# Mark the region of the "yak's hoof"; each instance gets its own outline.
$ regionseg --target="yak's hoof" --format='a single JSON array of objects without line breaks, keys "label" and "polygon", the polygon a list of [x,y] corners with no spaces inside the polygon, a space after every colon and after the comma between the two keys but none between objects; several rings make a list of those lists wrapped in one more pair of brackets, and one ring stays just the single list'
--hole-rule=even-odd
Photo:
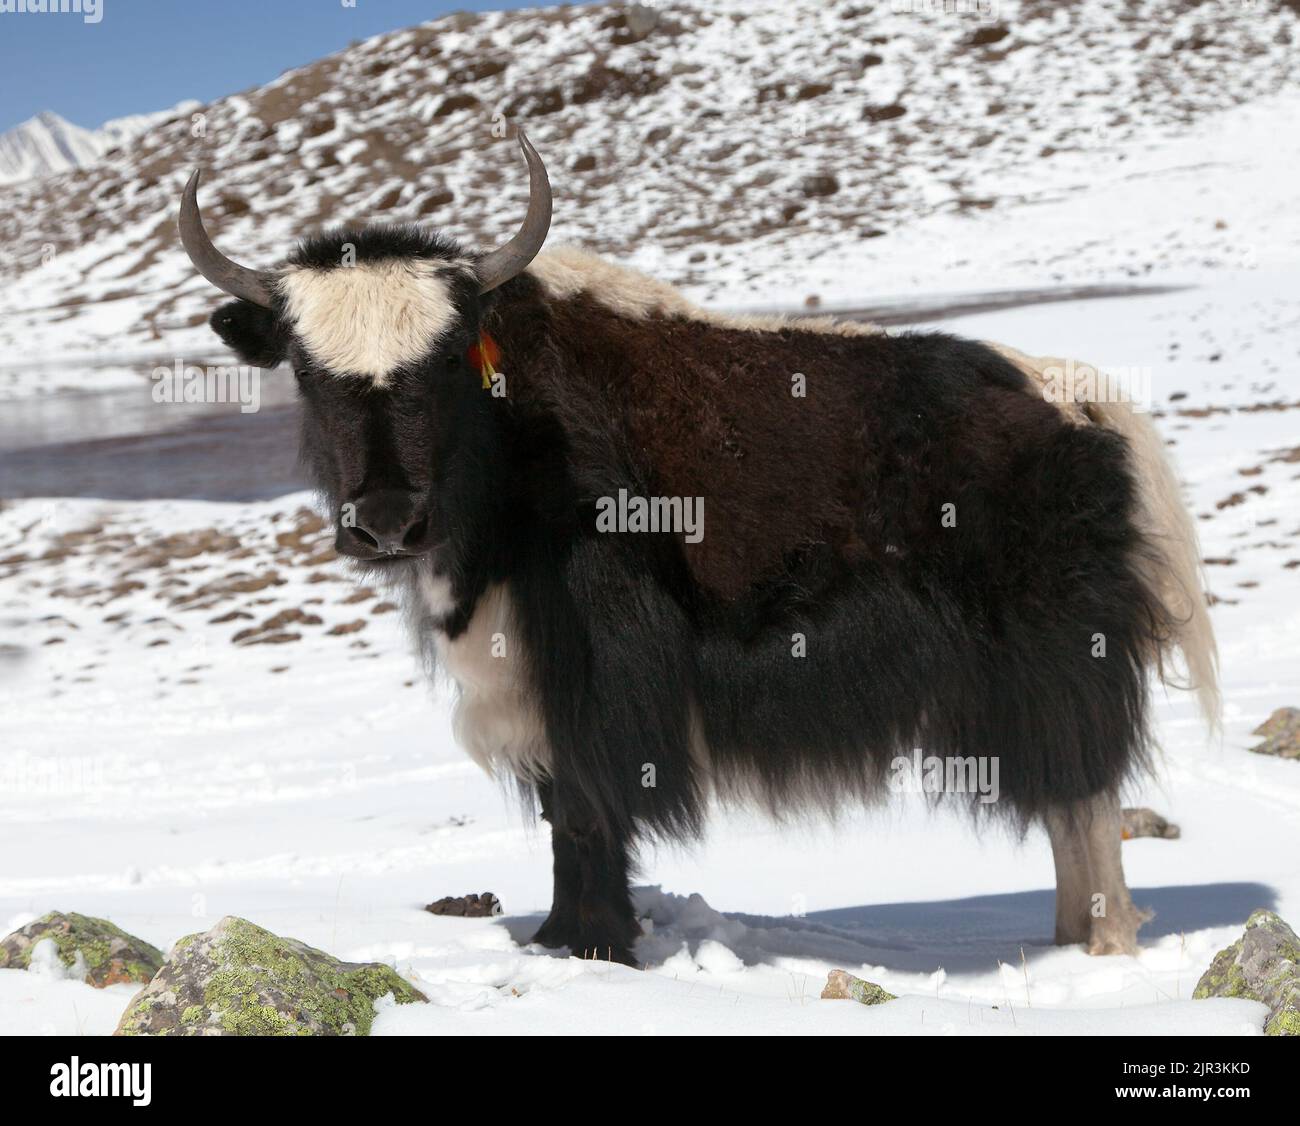
[{"label": "yak's hoof", "polygon": [[1093,919],[1086,947],[1088,954],[1099,956],[1122,955],[1136,956],[1139,951],[1137,933],[1140,926],[1154,916],[1152,912],[1129,907],[1109,916]]},{"label": "yak's hoof", "polygon": [[571,957],[576,957],[586,960],[614,962],[634,967],[639,964],[628,947],[596,938],[578,938],[564,939],[554,937],[543,928],[533,937],[532,942],[550,949],[568,948]]},{"label": "yak's hoof", "polygon": [[532,938],[530,942],[552,949],[567,948],[571,956],[587,960],[615,962],[630,966],[639,965],[631,951],[632,943],[625,939],[597,933],[584,933],[577,928],[572,921],[548,917]]},{"label": "yak's hoof", "polygon": [[569,936],[576,933],[576,927],[573,920],[558,919],[552,915],[545,920],[531,939],[531,943],[551,948],[569,946]]}]

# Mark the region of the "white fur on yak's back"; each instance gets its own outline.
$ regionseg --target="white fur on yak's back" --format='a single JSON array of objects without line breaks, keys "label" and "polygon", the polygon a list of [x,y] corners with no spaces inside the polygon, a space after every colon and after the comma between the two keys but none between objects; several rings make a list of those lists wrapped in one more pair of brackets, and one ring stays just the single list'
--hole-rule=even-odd
[{"label": "white fur on yak's back", "polygon": [[[326,268],[292,266],[277,281],[293,328],[314,359],[333,374],[367,377],[382,386],[394,370],[425,355],[453,323],[456,314],[450,289],[455,272],[474,268],[468,261],[394,257]],[[696,306],[670,285],[577,248],[559,247],[542,252],[528,268],[549,295],[562,299],[584,293],[620,315],[635,319],[676,316],[738,330],[775,331],[787,328],[849,336],[880,333],[878,326],[823,317],[809,318],[724,314]]]},{"label": "white fur on yak's back", "polygon": [[[1204,575],[1197,534],[1161,437],[1147,413],[1134,410],[1131,402],[1061,402],[1046,394],[1075,425],[1101,425],[1122,436],[1127,443],[1138,488],[1138,525],[1155,558],[1153,567],[1143,569],[1143,576],[1174,624],[1173,635],[1162,651],[1156,654],[1163,683],[1194,690],[1207,723],[1217,732],[1220,721],[1217,648],[1204,594]],[[1051,374],[1071,367],[1081,371],[1086,365],[1048,357],[1032,357],[1004,345],[986,342],[1030,377],[1034,387],[1045,391]],[[1188,677],[1187,684],[1177,684],[1166,664],[1175,648],[1181,650]]]},{"label": "white fur on yak's back", "polygon": [[877,335],[883,330],[878,326],[861,322],[837,320],[830,316],[813,317],[731,314],[710,310],[696,305],[670,284],[575,247],[559,246],[542,252],[529,266],[529,272],[539,280],[549,296],[562,299],[585,294],[621,316],[639,320],[655,317],[678,317],[738,330],[775,332],[788,328],[846,336]]},{"label": "white fur on yak's back", "polygon": [[335,375],[355,375],[369,378],[381,385],[396,368],[419,359],[435,344],[456,317],[450,286],[453,271],[465,267],[463,263],[413,258],[391,258],[328,268],[290,267],[278,279],[294,329],[314,359]]}]

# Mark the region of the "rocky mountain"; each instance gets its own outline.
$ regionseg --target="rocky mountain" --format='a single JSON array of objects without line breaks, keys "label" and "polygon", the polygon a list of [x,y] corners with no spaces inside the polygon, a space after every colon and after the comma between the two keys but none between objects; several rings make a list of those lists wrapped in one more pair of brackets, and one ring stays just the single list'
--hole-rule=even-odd
[{"label": "rocky mountain", "polygon": [[105,149],[93,132],[72,124],[53,112],[45,111],[0,134],[0,185],[40,177],[89,164],[97,159]]},{"label": "rocky mountain", "polygon": [[0,186],[38,179],[96,163],[106,152],[125,144],[160,121],[199,106],[198,102],[184,102],[168,111],[133,115],[111,120],[96,130],[82,128],[51,111],[45,111],[0,134]]},{"label": "rocky mountain", "polygon": [[[201,203],[219,245],[248,264],[270,265],[310,228],[346,219],[434,223],[475,244],[502,240],[522,216],[528,182],[510,131],[522,124],[549,164],[557,197],[553,237],[631,260],[706,299],[731,304],[773,302],[816,291],[842,299],[871,289],[871,265],[888,257],[895,233],[938,220],[961,222],[1086,191],[1097,175],[1124,176],[1123,161],[1225,109],[1294,88],[1297,15],[1292,5],[1191,0],[1001,0],[994,18],[942,12],[942,5],[821,0],[667,0],[654,8],[611,4],[452,16],[370,40],[190,113],[172,113],[106,151],[97,164],[12,185],[0,222],[0,343],[10,358],[163,351],[211,345],[203,325],[214,295],[194,274],[177,245],[173,220],[182,185],[196,164],[207,169]],[[1141,270],[1117,260],[1047,261],[1030,246],[1016,265],[1045,283]],[[1177,249],[1155,255],[1145,269],[1178,267]]]}]

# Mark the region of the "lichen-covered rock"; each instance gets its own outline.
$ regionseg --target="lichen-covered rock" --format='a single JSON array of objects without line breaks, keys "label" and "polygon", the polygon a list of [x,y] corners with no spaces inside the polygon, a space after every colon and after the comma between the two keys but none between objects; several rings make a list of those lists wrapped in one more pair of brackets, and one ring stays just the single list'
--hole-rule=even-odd
[{"label": "lichen-covered rock", "polygon": [[1243,998],[1262,1002],[1271,1010],[1263,1028],[1266,1035],[1300,1036],[1300,940],[1292,929],[1274,912],[1261,909],[1251,914],[1242,938],[1218,953],[1196,987],[1193,998],[1226,997]]},{"label": "lichen-covered rock", "polygon": [[1154,837],[1166,839],[1178,839],[1180,835],[1180,828],[1149,808],[1137,807],[1122,809],[1122,836],[1124,840],[1142,837]]},{"label": "lichen-covered rock", "polygon": [[1256,753],[1271,755],[1284,758],[1300,759],[1300,709],[1292,707],[1284,707],[1275,710],[1266,721],[1254,730],[1252,734],[1265,736],[1264,741],[1249,749]]},{"label": "lichen-covered rock", "polygon": [[374,1002],[390,993],[397,1004],[428,1000],[390,967],[376,963],[346,963],[294,939],[280,937],[241,918],[226,916],[208,932],[180,938],[149,985],[132,999],[115,1032],[120,1035],[367,1035],[374,1020]]},{"label": "lichen-covered rock", "polygon": [[49,939],[57,949],[59,961],[69,970],[77,970],[87,983],[98,988],[122,982],[147,983],[164,962],[161,951],[144,941],[123,931],[106,920],[79,914],[54,911],[0,940],[0,968],[27,969],[31,964],[33,947],[43,940]]},{"label": "lichen-covered rock", "polygon": [[829,972],[827,984],[821,995],[821,999],[852,999],[867,1005],[877,1005],[897,998],[878,985],[852,975],[845,971],[836,969]]}]

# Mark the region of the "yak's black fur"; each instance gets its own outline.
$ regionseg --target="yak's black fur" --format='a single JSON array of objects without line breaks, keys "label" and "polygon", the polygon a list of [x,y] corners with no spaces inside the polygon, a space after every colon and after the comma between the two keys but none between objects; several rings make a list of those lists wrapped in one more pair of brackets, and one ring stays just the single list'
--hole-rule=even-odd
[{"label": "yak's black fur", "polygon": [[[920,746],[927,754],[999,757],[1002,800],[991,807],[1019,824],[1117,787],[1146,760],[1145,669],[1169,623],[1139,573],[1145,547],[1135,525],[1135,483],[1124,439],[1100,427],[1076,426],[1028,390],[1023,373],[985,346],[938,333],[841,337],[798,328],[759,333],[681,318],[628,319],[584,295],[555,300],[525,273],[486,300],[458,290],[459,325],[442,345],[385,391],[305,389],[309,416],[352,409],[377,412],[348,454],[332,449],[329,424],[308,418],[304,445],[319,482],[336,504],[350,486],[336,459],[389,457],[408,486],[416,477],[448,538],[437,564],[452,575],[456,609],[442,628],[456,637],[489,583],[507,584],[550,749],[550,775],[539,787],[542,810],[554,827],[557,898],[539,940],[627,959],[637,929],[626,887],[632,843],[647,832],[681,840],[699,832],[706,788],[757,799],[775,812],[875,798],[893,759]],[[705,543],[696,551],[673,535],[599,533],[594,502],[623,488],[636,495],[704,496]],[[411,229],[337,232],[305,244],[293,261],[328,268],[348,241],[360,260],[397,255],[463,258],[455,244]],[[251,361],[294,351],[275,317],[239,302],[212,318],[223,338]],[[481,324],[500,341],[510,395],[494,399],[456,359]],[[422,426],[433,436],[413,454],[392,437]],[[808,372],[807,400],[791,401],[790,372]],[[694,746],[707,746],[710,779],[703,778]],[[945,503],[956,505],[956,528],[941,525]],[[806,656],[791,656],[796,634],[806,638]]]}]

